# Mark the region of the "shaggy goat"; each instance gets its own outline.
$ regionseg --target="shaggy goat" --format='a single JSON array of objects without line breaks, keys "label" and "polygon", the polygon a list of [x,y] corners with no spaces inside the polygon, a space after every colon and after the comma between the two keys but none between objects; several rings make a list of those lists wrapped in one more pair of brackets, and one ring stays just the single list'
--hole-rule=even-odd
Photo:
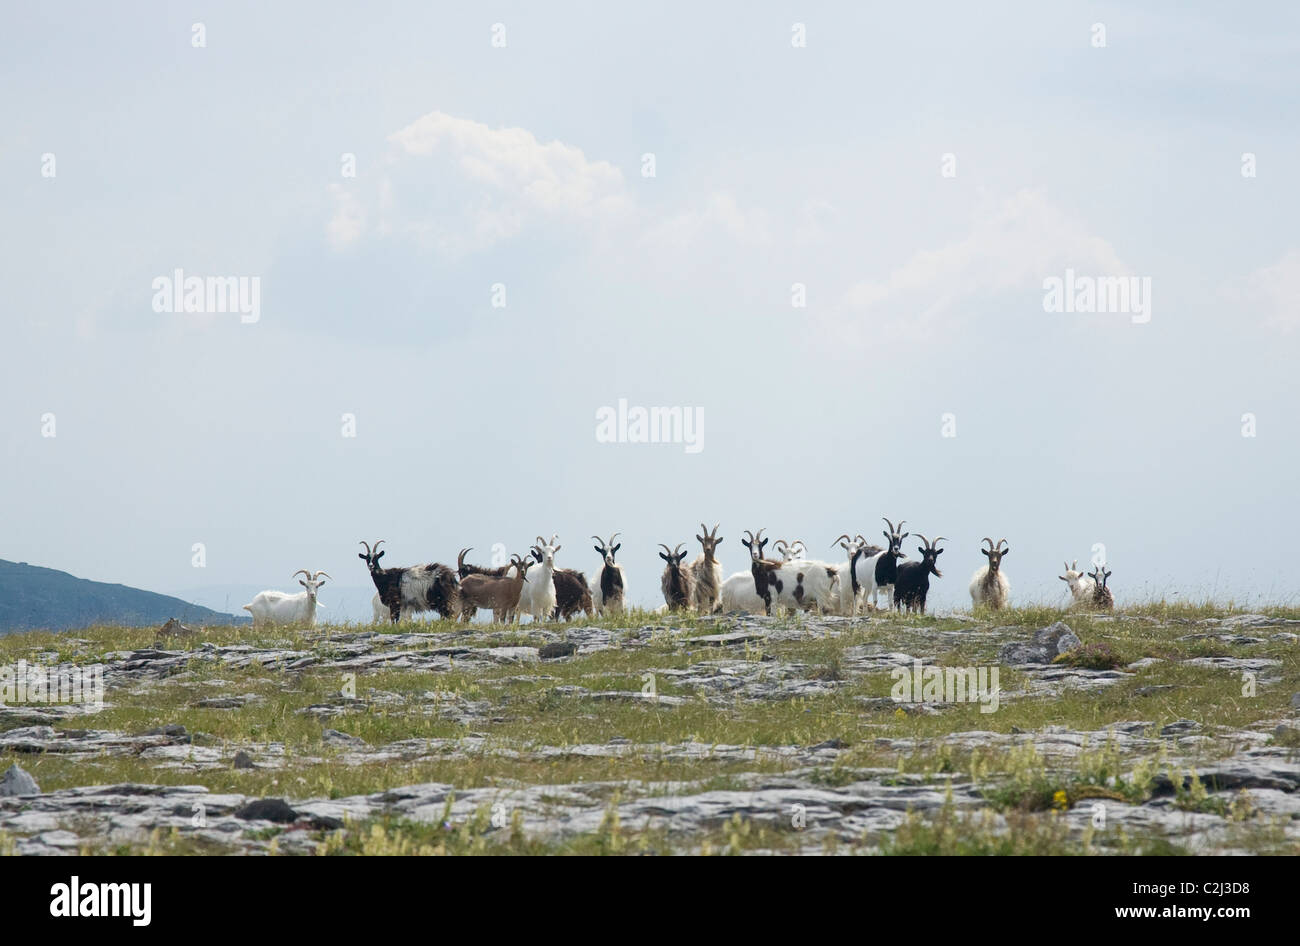
[{"label": "shaggy goat", "polygon": [[472,619],[478,607],[492,609],[494,623],[504,623],[511,620],[517,610],[527,567],[523,560],[513,555],[509,568],[515,568],[514,576],[494,576],[486,573],[468,574],[460,583],[460,601],[461,617],[467,621]]},{"label": "shaggy goat", "polygon": [[513,556],[511,565],[489,568],[464,563],[464,557],[473,547],[469,547],[461,550],[458,554],[457,561],[457,573],[462,582],[467,576],[475,574],[496,577],[506,577],[513,564]]},{"label": "shaggy goat", "polygon": [[694,596],[694,586],[690,568],[682,568],[682,561],[689,553],[681,548],[684,543],[679,543],[674,550],[663,544],[659,544],[665,550],[658,555],[667,563],[661,578],[661,588],[668,611],[687,610],[693,608]]},{"label": "shaggy goat", "polygon": [[1113,595],[1106,585],[1107,580],[1113,572],[1106,570],[1105,565],[1100,564],[1095,566],[1094,571],[1089,574],[1094,583],[1093,595],[1091,603],[1091,607],[1098,610],[1113,611],[1114,607]]},{"label": "shaggy goat", "polygon": [[316,622],[316,610],[318,606],[317,591],[325,582],[321,577],[330,578],[326,572],[318,571],[314,574],[301,568],[290,577],[302,574],[305,578],[298,581],[306,591],[292,594],[273,590],[264,591],[257,594],[250,603],[241,607],[252,615],[253,626],[280,625],[313,627]]},{"label": "shaggy goat", "polygon": [[601,556],[603,561],[593,598],[596,611],[601,614],[608,613],[618,614],[622,612],[624,604],[625,585],[623,567],[615,562],[615,556],[622,544],[614,544],[619,533],[614,533],[607,542],[596,536],[592,536],[597,542],[596,550]]},{"label": "shaggy goat", "polygon": [[940,535],[932,542],[918,532],[918,536],[924,544],[917,548],[923,558],[918,562],[907,562],[897,567],[893,596],[894,607],[900,611],[905,605],[909,613],[919,610],[923,616],[926,612],[926,600],[929,588],[929,576],[943,577],[937,566],[937,557],[945,550],[937,548],[937,543],[946,539]]},{"label": "shaggy goat", "polygon": [[982,541],[989,544],[989,549],[980,549],[988,559],[986,565],[982,567],[973,575],[969,590],[974,607],[986,607],[992,610],[999,610],[1007,606],[1010,591],[1009,580],[1001,568],[1001,559],[1011,550],[1001,548],[1006,539],[999,539],[996,546],[991,538],[985,537]]},{"label": "shaggy goat", "polygon": [[454,618],[458,611],[459,581],[455,571],[439,563],[402,567],[381,568],[378,562],[386,553],[379,548],[384,540],[378,540],[373,547],[361,540],[366,552],[357,554],[366,564],[383,604],[387,607],[391,621],[396,624],[403,614],[435,611],[443,618]]},{"label": "shaggy goat", "polygon": [[711,613],[719,608],[721,588],[723,581],[721,566],[715,556],[716,547],[724,540],[716,535],[720,524],[715,524],[711,533],[702,522],[703,535],[697,534],[696,538],[701,544],[703,552],[689,566],[694,592],[694,607],[701,613]]}]

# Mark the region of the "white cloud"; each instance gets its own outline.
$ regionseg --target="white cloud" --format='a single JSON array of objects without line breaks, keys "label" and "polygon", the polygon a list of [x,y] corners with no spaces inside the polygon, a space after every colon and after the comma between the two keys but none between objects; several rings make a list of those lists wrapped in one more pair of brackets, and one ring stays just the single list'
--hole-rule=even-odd
[{"label": "white cloud", "polygon": [[347,187],[333,186],[335,211],[327,229],[332,244],[339,248],[356,241],[368,228],[368,220],[373,216],[375,233],[406,233],[431,242],[443,250],[454,253],[482,249],[516,235],[534,224],[596,226],[621,219],[632,206],[621,171],[609,162],[589,160],[579,148],[557,141],[543,143],[523,128],[500,128],[434,111],[389,136],[393,150],[380,167],[369,214],[366,203]]},{"label": "white cloud", "polygon": [[1225,293],[1230,302],[1253,309],[1261,314],[1265,325],[1288,332],[1300,327],[1300,249],[1291,249],[1276,263],[1256,269],[1245,280],[1243,285],[1229,287]]},{"label": "white cloud", "polygon": [[1062,274],[1066,267],[1092,275],[1129,275],[1133,273],[1107,241],[1090,234],[1081,223],[1057,207],[1039,191],[1023,190],[978,216],[966,238],[936,250],[919,251],[884,278],[856,283],[845,293],[844,306],[853,312],[870,316],[874,331],[883,321],[896,332],[925,334],[937,328],[963,301],[1002,291],[1041,288],[1044,278]]}]

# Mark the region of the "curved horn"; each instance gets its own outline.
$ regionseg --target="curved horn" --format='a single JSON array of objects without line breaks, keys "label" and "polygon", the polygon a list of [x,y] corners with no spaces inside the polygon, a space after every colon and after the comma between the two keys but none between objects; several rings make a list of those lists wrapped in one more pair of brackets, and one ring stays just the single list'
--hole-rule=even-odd
[{"label": "curved horn", "polygon": [[988,543],[990,551],[995,549],[995,547],[992,539],[988,537],[985,537],[980,541]]},{"label": "curved horn", "polygon": [[835,547],[838,544],[853,542],[847,534],[842,534],[841,536],[833,540],[831,548]]},{"label": "curved horn", "polygon": [[744,530],[744,533],[748,542],[753,545],[754,540],[754,536],[750,530]]},{"label": "curved horn", "polygon": [[603,548],[607,548],[605,540],[595,535],[590,536]]},{"label": "curved horn", "polygon": [[464,568],[464,557],[473,547],[462,548],[458,554],[457,560],[458,568]]},{"label": "curved horn", "polygon": [[882,517],[882,519],[887,525],[891,534],[896,534],[898,531],[893,525],[891,521],[887,517]]},{"label": "curved horn", "polygon": [[362,544],[365,549],[367,558],[371,557],[372,553],[369,543],[363,540],[360,540],[360,544]]},{"label": "curved horn", "polygon": [[760,529],[755,537],[755,542],[762,542],[762,535],[765,529]]},{"label": "curved horn", "polygon": [[295,577],[299,574],[304,574],[308,580],[314,580],[310,571],[303,569],[299,569],[298,571],[294,572],[291,578]]},{"label": "curved horn", "polygon": [[674,554],[672,549],[670,549],[667,545],[663,543],[659,543],[659,545],[664,551],[666,553],[670,555]]},{"label": "curved horn", "polygon": [[321,571],[317,571],[314,580],[319,580],[321,576],[323,576],[332,580],[332,576],[322,570]]},{"label": "curved horn", "polygon": [[1001,538],[998,540],[997,547],[1000,549],[1003,544],[1007,542],[1006,538]]},{"label": "curved horn", "polygon": [[546,544],[544,539],[541,535],[537,535],[535,540],[537,545],[540,546]]},{"label": "curved horn", "polygon": [[945,536],[937,536],[933,541],[930,547],[933,549],[939,542],[947,540]]},{"label": "curved horn", "polygon": [[377,554],[380,545],[387,541],[382,539],[375,542],[373,548],[373,552]]},{"label": "curved horn", "polygon": [[915,534],[922,542],[926,549],[932,548],[932,546],[928,539],[922,534],[918,532]]},{"label": "curved horn", "polygon": [[611,537],[608,544],[612,547],[616,538],[622,533],[616,531]]},{"label": "curved horn", "polygon": [[673,550],[673,554],[676,555],[680,554],[683,546],[686,543],[678,543],[675,549]]}]

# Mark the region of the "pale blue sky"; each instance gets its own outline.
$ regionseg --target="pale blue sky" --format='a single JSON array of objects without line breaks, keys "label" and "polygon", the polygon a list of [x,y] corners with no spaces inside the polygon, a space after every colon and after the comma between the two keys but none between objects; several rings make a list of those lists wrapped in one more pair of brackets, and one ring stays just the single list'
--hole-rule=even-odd
[{"label": "pale blue sky", "polygon": [[[0,556],[161,591],[212,585],[286,586],[294,568],[325,568],[342,586],[366,584],[356,540],[386,537],[392,563],[453,559],[460,546],[523,548],[538,533],[560,532],[560,565],[595,569],[589,534],[620,530],[634,598],[658,604],[658,542],[692,541],[700,519],[723,522],[725,570],[742,568],[741,529],[801,537],[820,556],[841,531],[878,533],[882,514],[950,540],[934,602],[963,606],[981,535],[1008,536],[1014,595],[1061,600],[1060,564],[1105,543],[1119,602],[1162,594],[1295,600],[1289,552],[1298,437],[1294,379],[1299,323],[1300,11],[1292,5],[1021,3],[983,10],[964,4],[668,4],[284,5],[62,4],[6,9],[0,33],[0,274],[5,288],[0,433],[6,456]],[[153,312],[151,281],[175,270],[261,279],[261,319]],[[1043,281],[1066,272],[1150,277],[1153,318],[1043,312]],[[595,412],[618,402],[701,407],[705,449],[596,442]],[[807,308],[790,306],[793,282],[807,284]],[[340,436],[342,413],[357,415],[357,438]],[[492,284],[507,285],[507,308],[490,307]],[[192,543],[207,545],[207,568],[191,567]],[[340,176],[342,153],[356,154],[357,177]],[[1242,153],[1257,155],[1258,177],[1242,177]],[[957,437],[940,437],[943,413],[956,414]],[[191,47],[193,22],[205,23],[207,48]],[[643,153],[656,154],[657,177],[641,177]],[[795,22],[806,23],[807,48],[790,45]],[[44,413],[56,414],[57,437],[40,436]],[[1245,412],[1257,416],[1258,436],[1240,436]],[[956,155],[956,178],[940,176],[943,154]],[[44,153],[56,155],[57,177],[41,177]],[[505,24],[506,48],[491,46],[493,23]]]}]

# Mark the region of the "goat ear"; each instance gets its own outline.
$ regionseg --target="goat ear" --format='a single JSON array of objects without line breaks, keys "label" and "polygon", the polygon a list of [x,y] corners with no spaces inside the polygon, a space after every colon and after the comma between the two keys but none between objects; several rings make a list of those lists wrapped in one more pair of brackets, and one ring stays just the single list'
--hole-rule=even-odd
[{"label": "goat ear", "polygon": [[747,548],[751,548],[752,550],[752,545],[750,541],[746,539],[742,539],[741,544]]},{"label": "goat ear", "polygon": [[903,534],[900,539],[906,538],[910,536],[910,532],[906,533],[903,533]]},{"label": "goat ear", "polygon": [[595,551],[599,554],[603,556],[606,550],[598,546],[594,546]]},{"label": "goat ear", "polygon": [[553,554],[558,551],[563,547],[560,545],[556,545],[553,550]]},{"label": "goat ear", "polygon": [[1003,550],[1001,554],[1004,558],[1010,552],[1010,548],[1008,547],[1004,549]]},{"label": "goat ear", "polygon": [[714,541],[715,546],[721,544],[724,540],[724,539],[720,537],[721,538],[716,538],[715,543]]},{"label": "goat ear", "polygon": [[938,549],[934,551],[937,558],[937,555],[942,554],[945,549],[941,548]]},{"label": "goat ear", "polygon": [[981,554],[984,554],[987,558],[989,555],[989,551],[986,549],[981,548]]},{"label": "goat ear", "polygon": [[1068,581],[1067,577],[1063,575],[1057,577],[1063,581]]},{"label": "goat ear", "polygon": [[698,534],[695,535],[696,540],[702,543],[704,542],[704,538]]},{"label": "goat ear", "polygon": [[299,584],[303,586],[304,588],[308,588],[307,587],[306,583],[302,580],[300,578],[299,583]]},{"label": "goat ear", "polygon": [[658,553],[660,558],[666,561],[666,562],[670,560],[669,559],[666,553]]},{"label": "goat ear", "polygon": [[358,553],[358,557],[364,561],[369,561],[369,557],[363,553]]},{"label": "goat ear", "polygon": [[620,548],[621,550],[621,543],[620,543],[616,545],[611,549],[611,552],[616,553]]}]

